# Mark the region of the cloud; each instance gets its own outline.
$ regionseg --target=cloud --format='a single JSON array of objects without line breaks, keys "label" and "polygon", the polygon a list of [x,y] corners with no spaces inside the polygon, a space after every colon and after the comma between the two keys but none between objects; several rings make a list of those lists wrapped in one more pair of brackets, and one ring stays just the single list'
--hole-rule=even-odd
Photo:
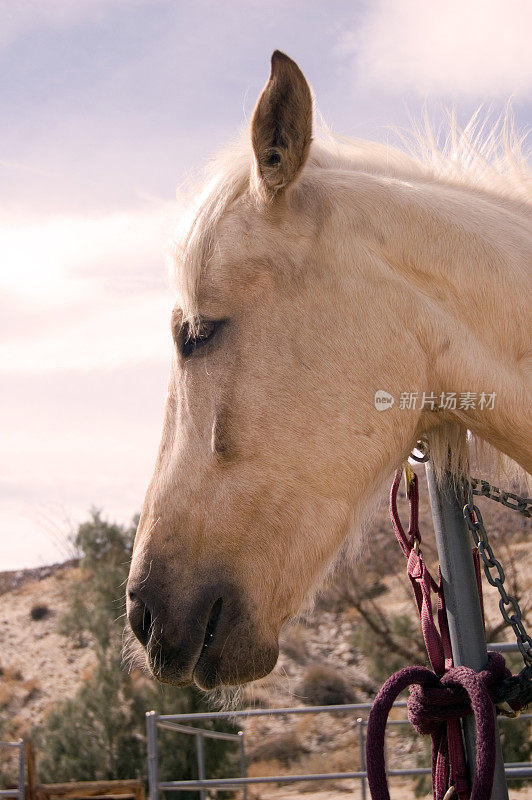
[{"label": "cloud", "polygon": [[359,84],[383,88],[392,94],[411,90],[421,95],[431,94],[460,95],[479,99],[529,94],[532,89],[532,61],[529,56],[532,21],[532,4],[527,0],[450,0],[436,4],[423,0],[377,0],[368,7],[367,15],[359,27],[343,34],[339,44],[340,53],[355,58]]},{"label": "cloud", "polygon": [[75,2],[68,0],[16,0],[0,0],[0,14],[2,21],[0,32],[0,47],[8,45],[15,41],[21,36],[40,29],[61,30],[66,30],[82,23],[99,23],[113,10],[122,9],[122,13],[126,13],[129,7],[138,5],[147,0],[75,0]]},{"label": "cloud", "polygon": [[172,294],[167,285],[164,264],[164,245],[178,213],[177,204],[156,202],[143,209],[111,213],[92,218],[77,216],[56,216],[33,221],[6,219],[0,226],[0,252],[2,256],[0,291],[2,298],[2,337],[0,341],[0,363],[2,372],[33,372],[116,368],[120,364],[168,359],[170,337],[168,331]]},{"label": "cloud", "polygon": [[[162,266],[165,241],[180,211],[178,204],[154,201],[141,209],[131,209],[90,216],[64,214],[34,219],[4,216],[0,225],[0,251],[2,255],[2,269],[0,275],[0,291],[10,294],[16,302],[26,306],[64,306],[82,298],[87,301],[113,286],[122,292],[133,289],[161,287],[163,273]],[[120,285],[116,287],[117,273],[120,277]]]},{"label": "cloud", "polygon": [[89,508],[93,503],[121,522],[127,522],[139,508],[152,471],[160,438],[162,413],[169,363],[155,365],[135,364],[111,371],[35,373],[20,373],[2,377],[3,391],[0,395],[0,417],[3,421],[0,457],[0,544],[2,568],[6,569],[52,562],[66,557],[64,545],[57,547],[57,540],[86,517]]},{"label": "cloud", "polygon": [[3,373],[32,373],[113,369],[126,364],[163,362],[169,363],[171,352],[170,317],[172,302],[172,293],[168,290],[143,294],[133,298],[120,299],[116,297],[91,309],[81,308],[75,319],[64,320],[64,324],[57,329],[36,331],[20,340],[0,343],[0,361]]}]

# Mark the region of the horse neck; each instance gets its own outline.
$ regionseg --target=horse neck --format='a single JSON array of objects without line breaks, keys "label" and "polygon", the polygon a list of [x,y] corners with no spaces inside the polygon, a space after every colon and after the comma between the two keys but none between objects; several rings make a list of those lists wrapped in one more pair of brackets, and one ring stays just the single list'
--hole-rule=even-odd
[{"label": "horse neck", "polygon": [[436,427],[443,422],[459,422],[532,473],[532,461],[527,445],[532,436],[528,409],[532,355],[528,338],[530,327],[530,304],[527,300],[532,234],[527,209],[519,204],[464,187],[424,182],[415,183],[357,175],[349,209],[343,212],[357,219],[357,238],[365,218],[365,243],[377,256],[381,276],[390,286],[391,294],[382,300],[395,303],[395,312],[410,322],[405,325],[405,359],[408,359],[408,338],[414,334],[425,357],[424,372],[428,392],[472,392],[479,400],[481,393],[495,393],[494,409],[467,408],[438,414],[421,414],[419,431]]}]

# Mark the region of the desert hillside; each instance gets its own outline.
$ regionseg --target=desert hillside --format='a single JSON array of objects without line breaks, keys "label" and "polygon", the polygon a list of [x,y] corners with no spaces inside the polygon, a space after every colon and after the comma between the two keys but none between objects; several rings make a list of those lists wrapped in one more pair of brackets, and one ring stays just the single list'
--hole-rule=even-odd
[{"label": "desert hillside", "polygon": [[[241,705],[273,707],[371,701],[386,675],[407,663],[425,663],[413,602],[404,570],[404,559],[393,538],[385,497],[367,534],[368,543],[357,564],[334,575],[311,613],[286,629],[282,637],[280,659],[273,675],[246,688],[240,700]],[[12,573],[0,573],[0,719],[2,738],[33,735],[59,703],[74,695],[96,669],[95,642],[89,634],[66,635],[64,622],[74,589],[90,585],[91,575],[75,561],[60,565]],[[344,771],[358,769],[357,723],[352,715],[326,715],[285,718],[260,718],[246,724],[245,731],[250,775]],[[494,550],[506,568],[508,589],[517,593],[532,626],[530,594],[532,567],[529,543],[530,523],[515,513],[485,500],[479,501]],[[425,756],[425,745],[405,731],[392,734],[391,766],[419,765]],[[253,789],[252,797],[292,797],[304,791],[308,798],[332,796],[345,789],[354,790],[356,784],[331,783],[327,785]],[[511,634],[500,622],[497,593],[486,583],[484,588],[488,623],[488,639],[511,640]],[[420,526],[427,560],[434,561],[435,555],[427,494],[422,477]],[[394,790],[404,797],[405,784],[395,782]],[[140,673],[132,678],[142,683],[145,679]],[[139,775],[145,772],[145,764],[139,764]],[[403,498],[403,520],[407,521]],[[116,587],[117,600],[122,589]]]}]

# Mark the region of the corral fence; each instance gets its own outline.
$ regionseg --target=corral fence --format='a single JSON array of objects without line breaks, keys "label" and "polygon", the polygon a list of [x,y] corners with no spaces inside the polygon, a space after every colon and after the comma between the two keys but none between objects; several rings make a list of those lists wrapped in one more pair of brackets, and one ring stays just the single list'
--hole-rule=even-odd
[{"label": "corral fence", "polygon": [[93,798],[97,800],[104,798],[115,800],[145,800],[145,792],[144,781],[139,779],[125,780],[71,781],[65,783],[43,784],[38,783],[35,762],[35,753],[32,740],[20,740],[16,742],[0,742],[0,749],[18,749],[18,784],[16,788],[0,788],[0,798],[17,798],[17,800],[89,800]]},{"label": "corral fence", "polygon": [[[245,799],[247,786],[253,784],[294,784],[299,782],[355,780],[359,783],[360,797],[365,800],[369,797],[366,766],[366,737],[367,715],[372,707],[371,703],[272,709],[254,709],[236,712],[210,712],[191,714],[159,715],[154,710],[146,714],[148,752],[149,800],[160,800],[160,792],[198,791],[201,800],[206,800],[208,790],[223,791],[240,790]],[[210,720],[238,720],[261,716],[266,717],[287,717],[291,715],[318,714],[341,714],[350,713],[356,716],[360,770],[349,772],[271,775],[266,776],[248,777],[247,771],[244,730],[232,735],[198,727],[203,722]],[[159,765],[157,739],[157,729],[165,729],[196,737],[198,779],[159,781]],[[205,774],[204,738],[221,739],[237,743],[240,751],[240,775],[233,778],[207,778]],[[508,763],[504,764],[506,780],[532,780],[532,761]],[[389,769],[386,773],[391,777],[414,777],[432,774],[429,767],[412,767],[397,769]],[[504,651],[518,649],[513,644],[492,644],[489,649]],[[408,726],[409,721],[405,718],[388,720],[389,727]],[[500,717],[499,721],[504,725],[512,725],[512,718]],[[394,704],[394,709],[406,709],[406,700]],[[532,720],[532,713],[522,714],[519,719]]]},{"label": "corral fence", "polygon": [[7,749],[11,750],[18,749],[18,766],[17,787],[10,789],[0,788],[0,798],[18,798],[18,800],[24,800],[25,796],[25,747],[23,739],[20,739],[15,742],[6,742],[0,741],[0,749],[4,750]]},{"label": "corral fence", "polygon": [[113,780],[87,781],[50,784],[37,784],[36,789],[37,800],[83,800],[91,798],[113,798],[113,800],[130,800],[145,800],[144,784],[142,780],[134,779],[130,780]]}]

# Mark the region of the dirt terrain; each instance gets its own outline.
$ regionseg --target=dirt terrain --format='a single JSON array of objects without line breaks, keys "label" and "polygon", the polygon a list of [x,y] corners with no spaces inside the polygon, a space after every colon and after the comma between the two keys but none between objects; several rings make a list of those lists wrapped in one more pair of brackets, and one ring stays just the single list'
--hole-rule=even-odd
[{"label": "dirt terrain", "polygon": [[[22,734],[36,722],[40,721],[58,699],[73,694],[92,666],[94,659],[92,651],[89,647],[81,648],[57,631],[58,618],[66,609],[66,593],[69,586],[79,578],[79,568],[67,565],[40,580],[33,578],[0,596],[0,645],[1,659],[0,706],[5,714],[9,714]],[[40,605],[48,609],[41,619],[32,619],[32,610]]]}]

